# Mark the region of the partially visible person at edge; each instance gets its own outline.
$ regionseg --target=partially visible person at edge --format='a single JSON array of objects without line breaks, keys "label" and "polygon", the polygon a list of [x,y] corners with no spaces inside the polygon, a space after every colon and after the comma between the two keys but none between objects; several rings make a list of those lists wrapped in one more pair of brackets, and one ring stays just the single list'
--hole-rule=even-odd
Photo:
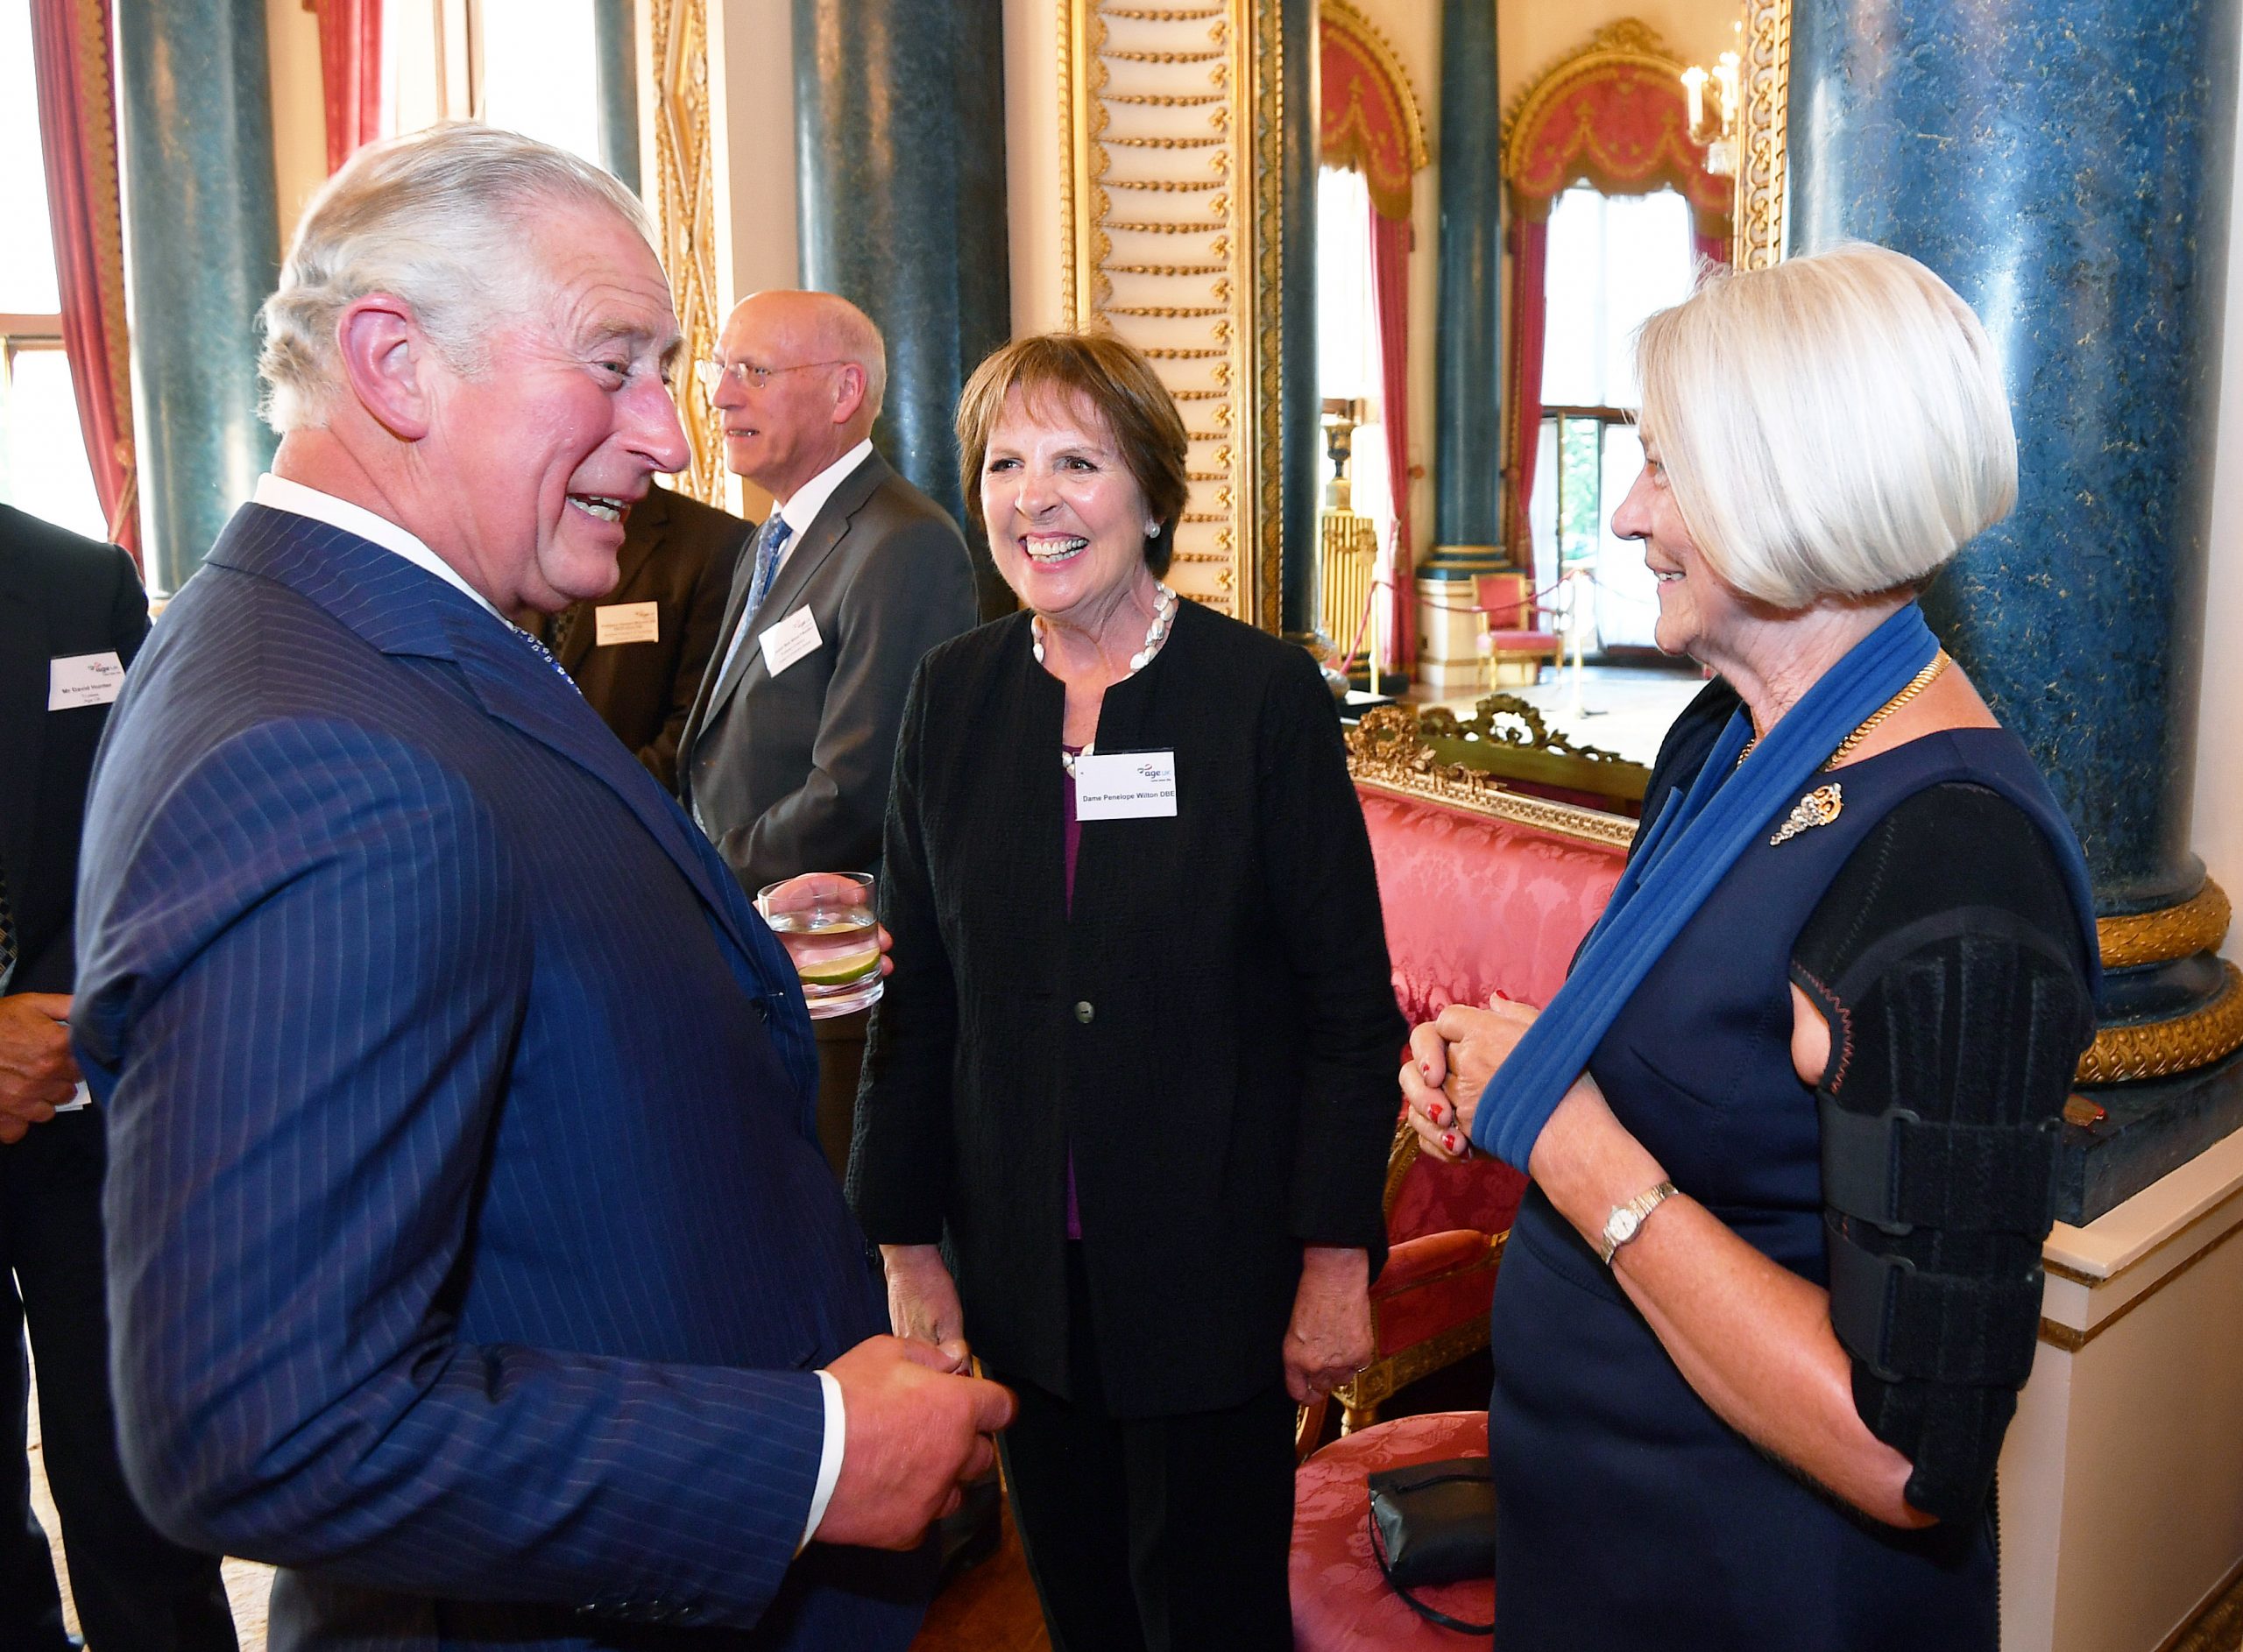
[{"label": "partially visible person at edge", "polygon": [[[887,823],[882,914],[895,935],[897,969],[874,1015],[852,1159],[852,1203],[886,1258],[893,1329],[966,1355],[1018,1391],[1020,1415],[1001,1443],[1018,1526],[1056,1648],[1287,1648],[1294,1406],[1345,1380],[1371,1353],[1367,1281],[1383,1258],[1381,1188],[1397,1108],[1389,1075],[1406,1030],[1395,1006],[1369,840],[1346,770],[1336,712],[1313,660],[1298,648],[1177,597],[1164,582],[1186,493],[1185,427],[1145,358],[1112,336],[1055,335],[1013,342],[980,366],[958,414],[964,491],[1024,611],[934,649],[912,682]],[[1152,801],[1132,810],[1098,807],[1121,768],[1144,771]]]},{"label": "partially visible person at edge", "polygon": [[2024,750],[1929,633],[1914,597],[1960,545],[2005,515],[2016,496],[2016,448],[1996,358],[1978,318],[1930,270],[1892,251],[1857,244],[1749,274],[1723,274],[1645,325],[1639,342],[1645,466],[1613,520],[1658,576],[1658,644],[1719,673],[1667,737],[1622,884],[1550,1006],[1453,1007],[1414,1033],[1403,1082],[1412,1121],[1436,1155],[1490,1148],[1533,1177],[1497,1285],[1490,1438],[1499,1512],[1497,1644],[1990,1651],[1999,1643],[1993,1479],[2001,1440],[2034,1354],[2056,1119],[2092,1026],[2098,957],[2084,866],[2070,828]]},{"label": "partially visible person at edge", "polygon": [[274,1562],[272,1648],[904,1648],[921,1619],[927,1556],[906,1552],[990,1456],[1009,1397],[881,1331],[880,1284],[813,1134],[814,1046],[795,971],[714,850],[508,612],[555,611],[612,586],[626,513],[688,451],[667,385],[681,333],[640,203],[598,166],[515,134],[460,122],[360,149],[310,202],[263,320],[275,459],[134,666],[96,762],[82,863],[72,1047],[111,1128],[105,1197],[118,1437],[131,1488],[162,1530],[195,1548]]}]

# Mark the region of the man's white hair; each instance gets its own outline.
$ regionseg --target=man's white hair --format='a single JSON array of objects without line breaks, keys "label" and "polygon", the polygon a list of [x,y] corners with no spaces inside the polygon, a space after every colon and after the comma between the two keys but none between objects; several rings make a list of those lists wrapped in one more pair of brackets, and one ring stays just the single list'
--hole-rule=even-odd
[{"label": "man's white hair", "polygon": [[266,421],[279,434],[322,424],[342,382],[336,334],[343,311],[361,297],[384,292],[400,300],[448,363],[462,373],[482,371],[487,336],[498,321],[529,308],[543,276],[533,230],[540,216],[586,206],[612,210],[654,247],[653,228],[638,200],[612,175],[572,154],[516,133],[470,122],[449,122],[361,148],[312,200],[297,229],[276,290],[259,313],[265,337],[258,364]]},{"label": "man's white hair", "polygon": [[1751,272],[1716,271],[1690,299],[1649,319],[1638,335],[1643,434],[1661,461],[1687,527],[1713,569],[1740,592],[1793,611],[1827,596],[1873,594],[1929,576],[1970,539],[2006,515],[2017,497],[2017,446],[1999,365],[1979,318],[1937,275],[1912,258],[1871,244],[1852,244]]}]

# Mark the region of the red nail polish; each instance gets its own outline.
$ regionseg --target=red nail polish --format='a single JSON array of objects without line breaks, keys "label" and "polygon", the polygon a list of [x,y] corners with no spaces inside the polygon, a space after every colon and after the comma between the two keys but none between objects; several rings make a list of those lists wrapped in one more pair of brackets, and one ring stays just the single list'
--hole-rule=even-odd
[{"label": "red nail polish", "polygon": [[1456,1153],[1456,1138],[1453,1133],[1443,1133],[1440,1139],[1445,1150],[1452,1154]]}]

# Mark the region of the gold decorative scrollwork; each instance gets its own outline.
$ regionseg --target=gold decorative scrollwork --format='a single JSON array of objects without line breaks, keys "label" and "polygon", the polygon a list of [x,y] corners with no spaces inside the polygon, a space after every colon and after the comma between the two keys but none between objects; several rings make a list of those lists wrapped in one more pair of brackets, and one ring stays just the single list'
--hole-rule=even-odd
[{"label": "gold decorative scrollwork", "polygon": [[[715,276],[715,213],[707,49],[707,0],[650,0],[649,14],[656,159],[654,199],[648,203],[660,234],[662,261],[669,279],[688,361],[714,355],[720,304]],[[722,436],[715,410],[706,399],[688,390],[677,400],[690,449],[689,465],[675,483],[678,490],[706,503],[722,504],[725,484]]]},{"label": "gold decorative scrollwork", "polygon": [[2228,895],[2209,878],[2200,891],[2187,902],[2147,913],[2099,919],[2097,925],[2102,964],[2107,969],[2125,968],[2180,958],[2218,949],[2225,936],[2232,914]]},{"label": "gold decorative scrollwork", "polygon": [[2122,1023],[2100,1028],[2077,1070],[2077,1082],[2093,1084],[2161,1077],[2204,1067],[2243,1047],[2243,973],[2232,964],[2222,963],[2223,985],[2210,1002],[2182,1016],[2137,1023]]},{"label": "gold decorative scrollwork", "polygon": [[1632,818],[1513,792],[1494,774],[1460,764],[1442,764],[1419,731],[1419,715],[1409,707],[1394,705],[1375,708],[1345,735],[1349,773],[1359,783],[1426,801],[1504,818],[1532,828],[1624,848],[1632,842],[1638,823]]},{"label": "gold decorative scrollwork", "polygon": [[1745,0],[1736,206],[1733,220],[1732,262],[1740,270],[1766,268],[1781,259],[1786,210],[1786,148],[1792,0]]},{"label": "gold decorative scrollwork", "polygon": [[1063,296],[1072,326],[1107,326],[1145,351],[1192,421],[1187,470],[1193,491],[1180,524],[1176,566],[1180,593],[1274,629],[1277,618],[1277,227],[1282,209],[1278,149],[1282,63],[1278,0],[1228,0],[1222,5],[1158,6],[1101,0],[1058,0],[1062,129]]},{"label": "gold decorative scrollwork", "polygon": [[1460,718],[1447,707],[1431,707],[1419,717],[1419,730],[1428,737],[1457,738],[1475,738],[1493,744],[1545,752],[1591,762],[1625,764],[1629,760],[1607,749],[1577,745],[1564,734],[1550,731],[1539,710],[1516,695],[1496,693],[1477,700],[1470,718]]}]

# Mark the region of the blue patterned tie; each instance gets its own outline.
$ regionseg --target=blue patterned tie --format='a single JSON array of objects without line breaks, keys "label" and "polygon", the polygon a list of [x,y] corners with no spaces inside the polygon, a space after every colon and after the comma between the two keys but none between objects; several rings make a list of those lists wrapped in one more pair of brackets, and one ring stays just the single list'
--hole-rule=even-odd
[{"label": "blue patterned tie", "polygon": [[739,623],[743,632],[751,624],[772,587],[780,557],[793,530],[782,516],[775,512],[764,525],[759,535],[750,593]]},{"label": "blue patterned tie", "polygon": [[724,681],[746,637],[775,580],[781,553],[792,533],[791,527],[775,510],[758,532],[749,593],[714,679],[718,682]]}]

